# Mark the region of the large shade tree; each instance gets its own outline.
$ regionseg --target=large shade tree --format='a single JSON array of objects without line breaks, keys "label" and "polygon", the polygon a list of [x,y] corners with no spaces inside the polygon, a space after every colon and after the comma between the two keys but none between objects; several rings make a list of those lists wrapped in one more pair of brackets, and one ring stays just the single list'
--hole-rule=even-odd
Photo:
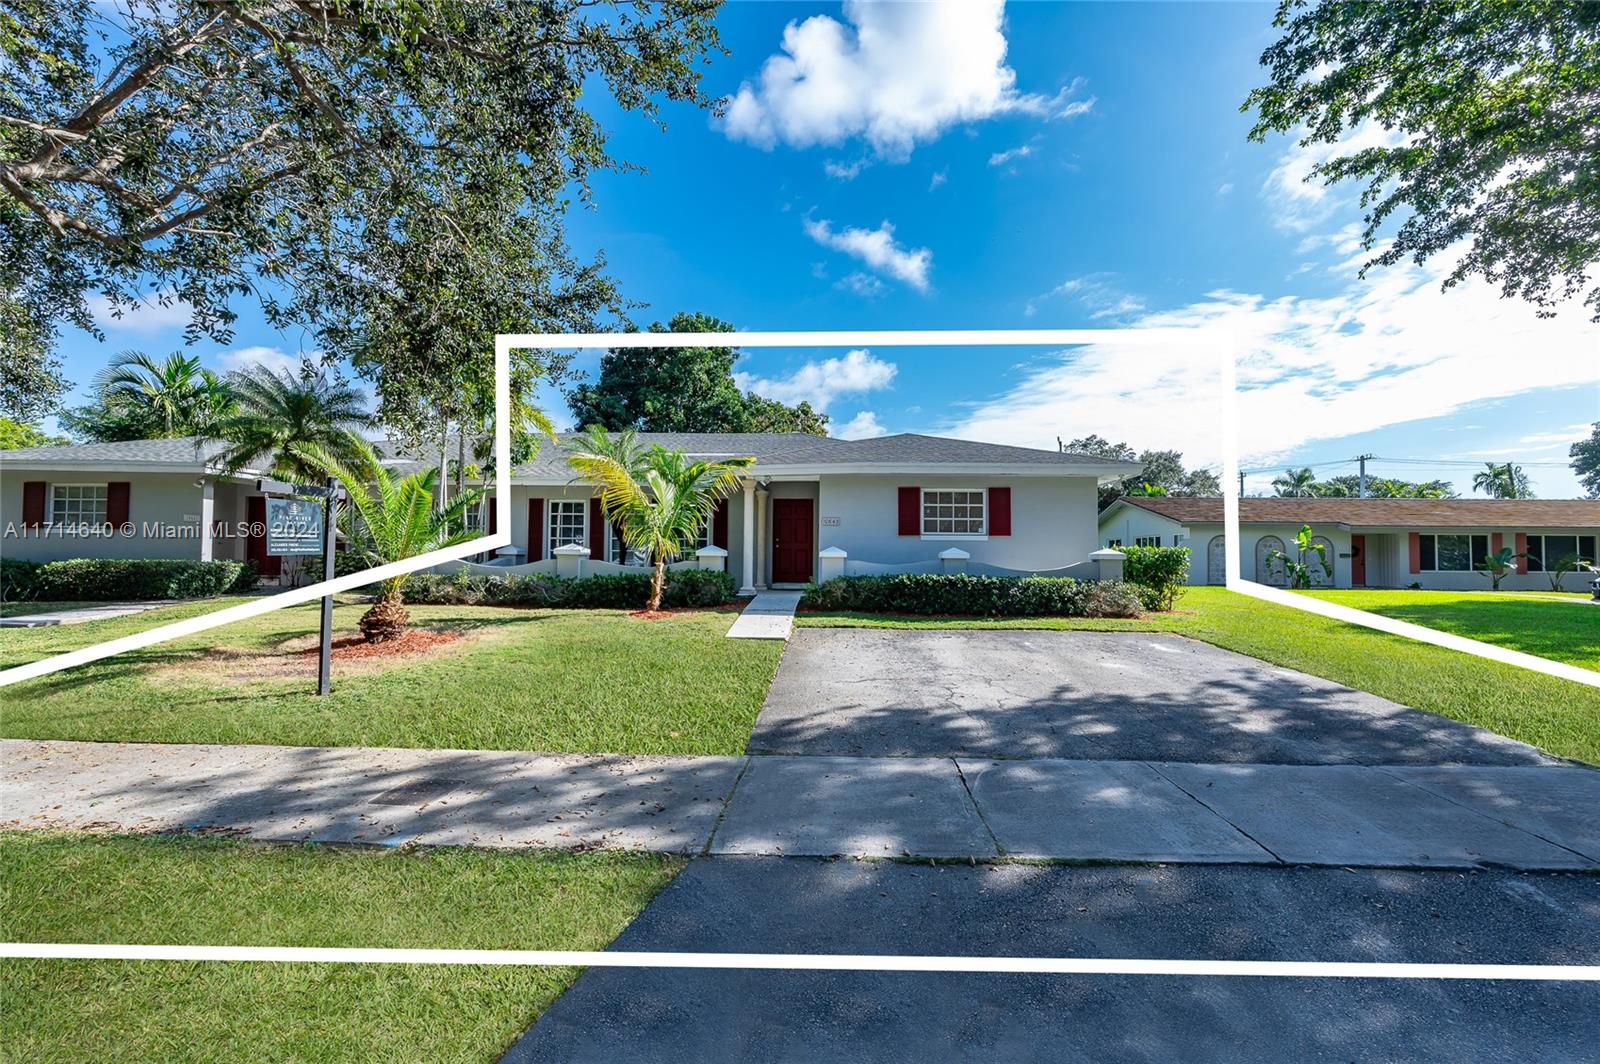
[{"label": "large shade tree", "polygon": [[[1331,184],[1348,179],[1362,186],[1368,269],[1463,248],[1445,287],[1476,274],[1549,312],[1557,303],[1580,294],[1600,321],[1600,284],[1593,284],[1600,244],[1600,2],[1571,0],[1417,0],[1413,2],[1351,2],[1347,0],[1281,0],[1273,24],[1282,34],[1261,56],[1269,81],[1250,93],[1242,109],[1256,113],[1251,139],[1292,132],[1306,145],[1338,145],[1307,177]],[[1352,132],[1368,126],[1392,133],[1389,142],[1357,148],[1339,146]]]},{"label": "large shade tree", "polygon": [[[732,371],[740,353],[737,347],[686,346],[669,348],[611,349],[602,358],[598,380],[577,385],[567,393],[574,420],[581,425],[599,425],[615,432],[631,428],[648,432],[800,432],[826,436],[828,417],[804,402],[791,406],[741,390]],[[676,313],[668,323],[653,322],[648,331],[658,333],[734,333],[733,325],[705,313]]]},{"label": "large shade tree", "polygon": [[[582,308],[613,303],[603,291],[594,302],[594,263],[578,263],[564,241],[562,218],[570,199],[587,199],[591,174],[617,165],[595,111],[634,111],[657,121],[663,100],[710,104],[699,85],[705,59],[717,49],[713,0],[363,0],[186,0],[108,5],[86,0],[13,0],[0,8],[0,315],[8,322],[3,349],[4,401],[39,405],[59,383],[52,338],[64,323],[96,331],[89,297],[102,295],[114,313],[152,298],[189,308],[189,337],[228,341],[237,297],[258,297],[270,323],[309,326],[332,358],[361,358],[369,371],[381,366],[381,396],[413,415],[438,389],[436,372],[458,353],[410,343],[385,351],[383,317],[398,315],[413,327],[442,306],[439,319],[483,357],[474,373],[493,372],[467,309],[497,277],[510,277],[524,327],[585,317]],[[490,324],[505,325],[503,293],[494,292]],[[576,288],[579,311],[563,305]]]},{"label": "large shade tree", "polygon": [[1600,421],[1592,424],[1589,436],[1572,444],[1569,450],[1570,464],[1587,494],[1591,498],[1600,499]]},{"label": "large shade tree", "polygon": [[1102,486],[1099,490],[1099,505],[1102,510],[1123,494],[1160,495],[1187,497],[1213,497],[1221,494],[1220,483],[1215,473],[1205,468],[1188,469],[1183,464],[1181,452],[1173,450],[1146,450],[1141,452],[1124,442],[1112,442],[1095,433],[1060,444],[1066,452],[1124,461],[1136,461],[1142,463],[1142,469],[1121,483]]}]

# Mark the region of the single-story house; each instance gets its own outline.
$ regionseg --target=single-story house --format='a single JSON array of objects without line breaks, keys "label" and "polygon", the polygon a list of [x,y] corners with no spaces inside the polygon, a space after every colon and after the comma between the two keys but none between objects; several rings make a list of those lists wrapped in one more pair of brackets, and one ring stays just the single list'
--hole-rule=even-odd
[{"label": "single-story house", "polygon": [[[1489,588],[1489,579],[1475,568],[1484,556],[1510,546],[1518,557],[1502,588],[1548,591],[1558,560],[1574,556],[1595,565],[1600,525],[1600,500],[1557,500],[1294,498],[1241,498],[1239,563],[1242,578],[1280,587],[1288,582],[1282,565],[1270,563],[1274,550],[1289,554],[1302,527],[1309,524],[1334,570],[1329,577],[1312,560],[1312,575],[1319,586],[1468,590]],[[1192,549],[1190,584],[1223,584],[1226,545],[1222,498],[1136,497],[1118,498],[1099,515],[1101,546],[1141,545],[1184,546]],[[1591,575],[1573,570],[1561,579],[1564,590],[1586,590]]]},{"label": "single-story house", "polygon": [[[787,433],[735,434],[644,433],[640,440],[706,458],[748,456],[757,460],[735,494],[721,505],[697,545],[733,573],[745,592],[767,586],[798,586],[836,574],[950,570],[1095,576],[1097,487],[1137,473],[1139,464],[1035,449],[913,434],[852,441]],[[277,570],[258,531],[265,505],[252,476],[220,477],[205,449],[191,439],[31,448],[0,453],[0,554],[32,560],[78,557],[254,558],[269,577]],[[577,482],[564,457],[572,439],[564,436],[512,473],[511,541],[492,562],[511,571],[556,571],[557,554],[568,558],[573,571],[600,572],[632,562],[588,485]]]}]

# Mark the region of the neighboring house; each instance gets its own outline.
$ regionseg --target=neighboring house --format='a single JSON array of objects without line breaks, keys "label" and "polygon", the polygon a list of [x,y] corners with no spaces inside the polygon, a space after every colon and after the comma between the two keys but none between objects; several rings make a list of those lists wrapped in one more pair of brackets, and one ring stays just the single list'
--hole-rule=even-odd
[{"label": "neighboring house", "polygon": [[185,438],[27,448],[0,452],[0,555],[8,559],[46,561],[73,558],[255,559],[266,577],[277,576],[283,559],[268,556],[264,547],[265,498],[255,491],[255,473],[219,477],[212,459],[223,445]]},{"label": "neighboring house", "polygon": [[[1240,500],[1240,565],[1242,578],[1282,587],[1287,583],[1282,567],[1270,564],[1273,549],[1289,553],[1302,526],[1309,524],[1325,548],[1334,573],[1327,578],[1313,560],[1312,569],[1318,586],[1403,588],[1415,584],[1428,589],[1486,589],[1490,580],[1475,568],[1484,556],[1509,546],[1520,556],[1501,586],[1512,589],[1549,589],[1557,560],[1574,555],[1595,564],[1600,526],[1600,502],[1583,500],[1244,498]],[[1179,545],[1191,548],[1190,584],[1223,584],[1226,547],[1222,498],[1124,497],[1109,505],[1099,517],[1101,545]],[[1575,571],[1562,578],[1565,590],[1585,590],[1591,575]]]},{"label": "neighboring house", "polygon": [[[1139,464],[1062,453],[911,434],[853,441],[793,434],[642,434],[640,440],[703,457],[752,456],[757,463],[702,533],[700,547],[716,547],[743,589],[802,584],[838,573],[959,570],[998,573],[1056,572],[1092,577],[1099,571],[1087,558],[1097,548],[1097,487],[1138,472]],[[0,552],[7,557],[264,557],[264,545],[247,533],[264,504],[252,477],[218,478],[192,439],[40,448],[0,453]],[[496,566],[511,571],[555,571],[558,550],[580,571],[595,572],[633,563],[587,485],[577,482],[565,459],[572,437],[565,436],[512,474],[511,546],[498,552]],[[46,535],[51,523],[98,529],[86,536]],[[163,522],[194,529],[187,539],[161,535]],[[116,531],[127,522],[133,526],[132,537]],[[423,465],[400,461],[402,470]]]}]

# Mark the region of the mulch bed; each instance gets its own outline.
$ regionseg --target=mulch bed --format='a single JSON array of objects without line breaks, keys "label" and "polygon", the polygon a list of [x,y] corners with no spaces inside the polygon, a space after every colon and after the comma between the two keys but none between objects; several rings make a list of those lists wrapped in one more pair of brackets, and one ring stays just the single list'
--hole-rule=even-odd
[{"label": "mulch bed", "polygon": [[[457,629],[436,629],[408,628],[398,638],[378,643],[367,642],[360,634],[334,639],[331,650],[331,659],[337,661],[423,654],[462,639],[464,632]],[[316,657],[321,648],[314,644],[297,652],[301,657]]]}]

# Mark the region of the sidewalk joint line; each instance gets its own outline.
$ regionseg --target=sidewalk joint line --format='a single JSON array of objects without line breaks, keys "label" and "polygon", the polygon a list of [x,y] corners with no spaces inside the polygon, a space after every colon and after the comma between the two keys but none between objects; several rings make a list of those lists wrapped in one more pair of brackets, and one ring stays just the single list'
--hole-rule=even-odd
[{"label": "sidewalk joint line", "polygon": [[1004,859],[1009,856],[1008,852],[1000,841],[989,822],[966,777],[958,758],[952,757],[950,759],[957,772],[958,776],[978,818],[985,828],[1000,858]]},{"label": "sidewalk joint line", "polygon": [[1186,788],[1182,784],[1163,773],[1155,762],[1142,762],[1158,776],[1222,821],[1245,838],[1268,854],[1281,865],[1288,866],[1289,862],[1285,861],[1281,856],[1234,822]]}]

